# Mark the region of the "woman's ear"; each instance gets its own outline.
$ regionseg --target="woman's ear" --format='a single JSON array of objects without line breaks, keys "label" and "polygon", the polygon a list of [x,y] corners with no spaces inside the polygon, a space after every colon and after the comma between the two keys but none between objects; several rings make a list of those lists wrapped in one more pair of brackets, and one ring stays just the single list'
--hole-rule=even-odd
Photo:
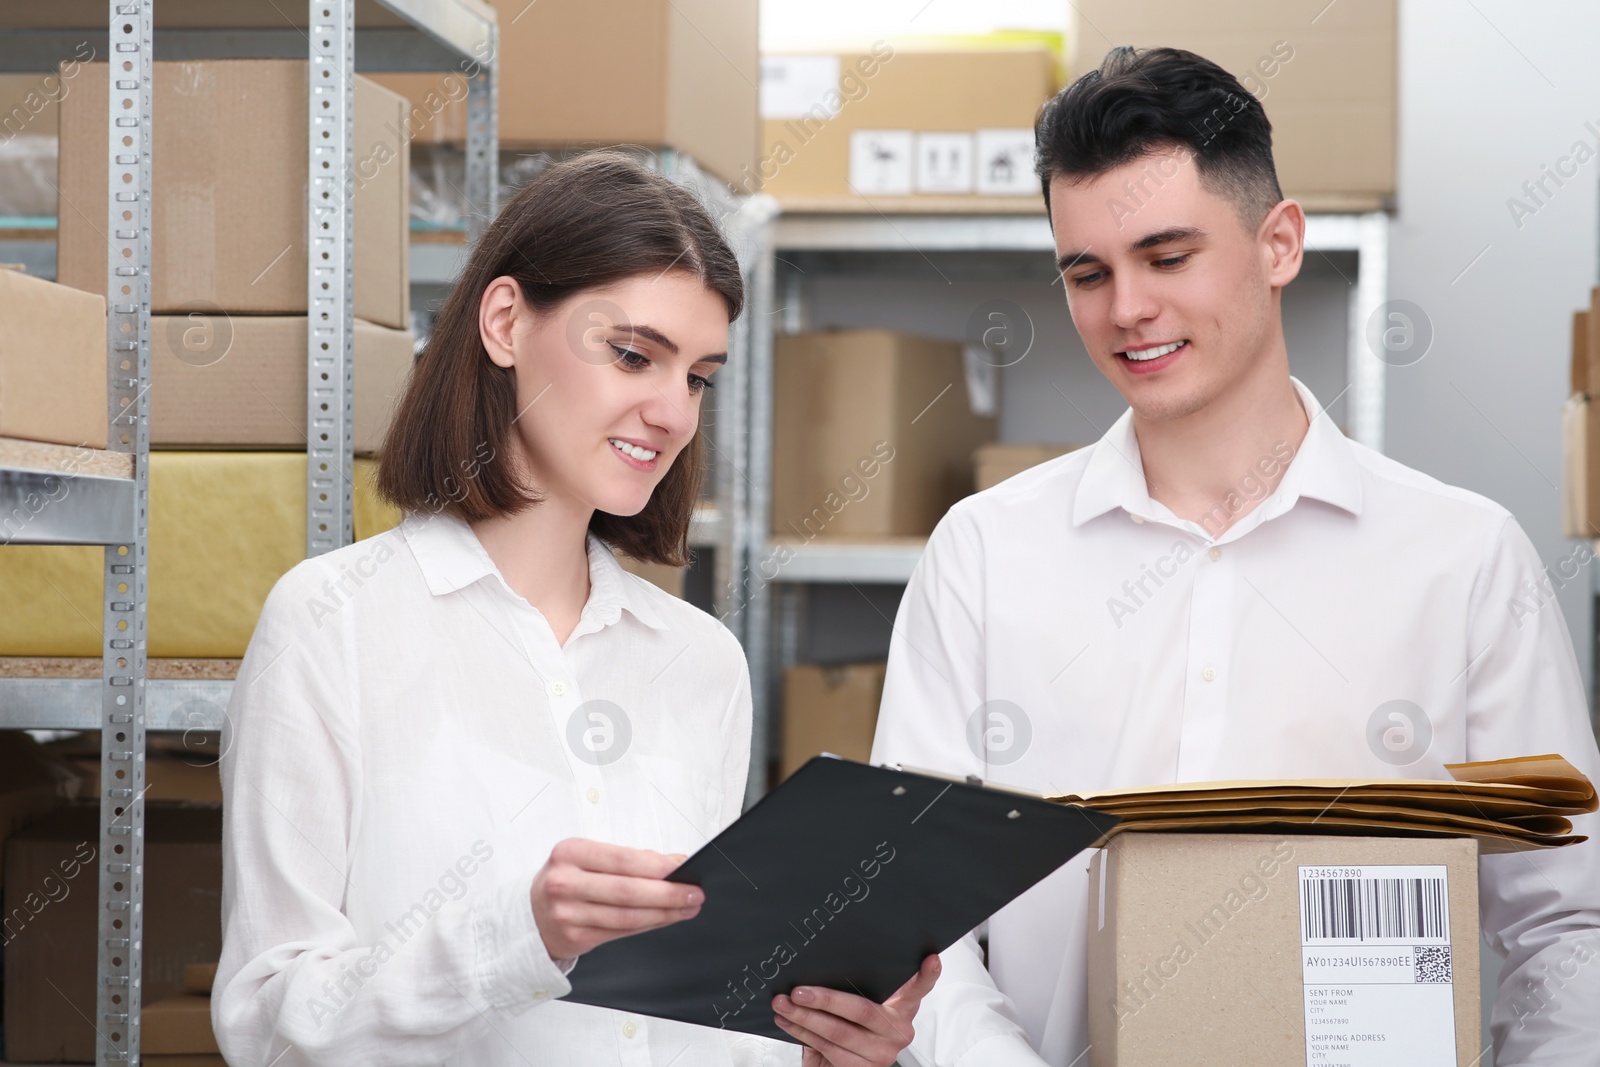
[{"label": "woman's ear", "polygon": [[486,288],[480,300],[479,316],[480,336],[489,358],[500,367],[511,369],[515,363],[513,336],[522,305],[520,287],[516,280],[508,276],[502,276],[493,280]]}]

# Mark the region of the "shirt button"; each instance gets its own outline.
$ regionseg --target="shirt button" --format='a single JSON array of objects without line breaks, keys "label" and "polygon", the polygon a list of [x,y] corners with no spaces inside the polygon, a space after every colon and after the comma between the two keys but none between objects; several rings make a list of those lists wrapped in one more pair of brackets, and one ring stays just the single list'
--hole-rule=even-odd
[{"label": "shirt button", "polygon": [[1220,547],[1213,547],[1209,549],[1208,554],[1209,558],[1213,561],[1217,561],[1221,559],[1222,552]]},{"label": "shirt button", "polygon": [[1135,514],[1131,515],[1132,521],[1141,525],[1145,520],[1142,516]]},{"label": "shirt button", "polygon": [[625,1038],[632,1038],[636,1035],[638,1028],[634,1022],[628,1021],[623,1024],[621,1031]]},{"label": "shirt button", "polygon": [[595,787],[591,787],[586,790],[585,797],[590,803],[598,803],[600,796],[599,792]]},{"label": "shirt button", "polygon": [[1201,676],[1205,681],[1209,682],[1214,680],[1217,674],[1216,668],[1207,665],[1201,672]]},{"label": "shirt button", "polygon": [[545,990],[538,990],[533,995],[533,999],[541,1001],[548,999],[550,994]]},{"label": "shirt button", "polygon": [[567,689],[566,684],[562,681],[555,681],[550,686],[550,693],[556,697],[560,697],[564,695]]}]

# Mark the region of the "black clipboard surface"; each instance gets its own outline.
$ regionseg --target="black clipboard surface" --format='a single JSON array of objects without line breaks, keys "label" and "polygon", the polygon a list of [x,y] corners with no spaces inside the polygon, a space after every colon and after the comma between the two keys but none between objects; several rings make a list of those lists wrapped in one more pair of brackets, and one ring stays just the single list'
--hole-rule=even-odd
[{"label": "black clipboard surface", "polygon": [[705,889],[706,900],[696,918],[602,944],[581,957],[569,977],[571,992],[563,999],[793,1042],[773,1021],[771,997],[803,984],[842,989],[881,1002],[913,976],[925,956],[948,947],[1096,840],[1118,821],[1114,816],[1000,788],[823,756],[810,761],[666,877]]}]

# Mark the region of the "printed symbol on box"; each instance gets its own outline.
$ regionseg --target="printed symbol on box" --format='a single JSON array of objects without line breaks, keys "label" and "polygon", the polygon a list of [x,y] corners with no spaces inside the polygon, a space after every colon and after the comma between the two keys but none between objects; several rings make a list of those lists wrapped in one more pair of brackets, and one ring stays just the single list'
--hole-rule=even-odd
[{"label": "printed symbol on box", "polygon": [[916,190],[920,193],[971,193],[973,188],[973,171],[974,137],[969,133],[921,133],[916,136]]},{"label": "printed symbol on box", "polygon": [[977,193],[987,195],[1027,195],[1040,191],[1034,172],[1034,136],[1030,129],[981,129],[976,134]]},{"label": "printed symbol on box", "polygon": [[580,761],[596,766],[603,766],[616,762],[626,753],[631,742],[631,722],[621,707],[611,701],[596,699],[581,703],[569,717],[566,729],[566,736],[570,749]]},{"label": "printed symbol on box", "polygon": [[1002,766],[1011,764],[1022,758],[1031,744],[1031,721],[1023,709],[1013,702],[999,699],[985,702],[970,715],[967,723],[966,736],[970,750],[981,760],[991,766]]},{"label": "printed symbol on box", "polygon": [[195,367],[204,367],[216,364],[229,353],[234,337],[231,317],[216,304],[204,301],[186,303],[168,317],[167,334],[167,348],[182,362]]},{"label": "printed symbol on box", "polygon": [[910,130],[857,130],[851,132],[849,182],[857,194],[908,195],[912,192],[913,162],[913,136]]},{"label": "printed symbol on box", "polygon": [[761,58],[760,113],[763,120],[805,119],[818,120],[836,117],[841,101],[838,91],[840,80],[840,61],[836,54],[822,55],[766,55]]},{"label": "printed symbol on box", "polygon": [[1367,723],[1366,734],[1369,749],[1381,760],[1393,766],[1407,766],[1420,760],[1430,749],[1432,737],[1431,721],[1423,710],[1413,702],[1398,699],[1386,702],[1374,710]]}]

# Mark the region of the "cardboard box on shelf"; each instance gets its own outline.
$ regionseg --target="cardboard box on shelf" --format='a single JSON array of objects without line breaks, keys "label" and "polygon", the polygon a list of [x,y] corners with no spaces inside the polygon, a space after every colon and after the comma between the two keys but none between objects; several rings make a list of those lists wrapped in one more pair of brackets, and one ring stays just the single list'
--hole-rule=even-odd
[{"label": "cardboard box on shelf", "polygon": [[1043,210],[1039,184],[1033,173],[1033,123],[1037,109],[1056,91],[1055,56],[1045,47],[958,51],[897,49],[880,41],[869,50],[843,54],[765,54],[762,58],[763,152],[751,192],[762,191],[800,207],[868,205],[916,210],[921,199],[953,197],[966,204],[985,199],[1006,201],[1019,210]]},{"label": "cardboard box on shelf", "polygon": [[[152,105],[157,116],[153,143],[152,308],[156,313],[217,312],[305,315],[307,308],[307,64],[301,60],[229,59],[155,63]],[[357,316],[387,327],[408,329],[409,142],[401,135],[407,101],[364,77],[357,77],[354,94],[353,310]],[[106,65],[84,64],[60,106],[59,219],[58,277],[62,283],[103,295],[106,283],[105,192],[107,184]]]},{"label": "cardboard box on shelf", "polygon": [[1590,490],[1590,469],[1600,465],[1592,460],[1593,442],[1598,439],[1592,431],[1591,409],[1594,405],[1587,393],[1573,393],[1564,404],[1561,411],[1561,426],[1563,458],[1562,520],[1564,536],[1571,538],[1600,538],[1600,515],[1595,515],[1596,505],[1600,505],[1600,495]]},{"label": "cardboard box on shelf", "polygon": [[19,731],[0,731],[0,885],[4,875],[4,841],[13,833],[39,818],[77,798],[94,795],[80,773],[68,762],[58,758],[27,734]]},{"label": "cardboard box on shelf", "polygon": [[1327,6],[1324,0],[1224,0],[1199,6],[1182,0],[1152,0],[1134,5],[1114,0],[1080,0],[1074,6],[1080,32],[1074,33],[1069,75],[1072,79],[1097,67],[1111,46],[1170,46],[1194,51],[1230,71],[1263,105],[1271,125],[1276,170],[1285,195],[1321,210],[1364,210],[1385,205],[1395,194],[1397,110],[1398,20],[1396,0]]},{"label": "cardboard box on shelf", "polygon": [[1079,446],[1048,444],[1015,444],[993,443],[981,446],[974,452],[975,490],[982,491],[1037,465],[1065,454]]},{"label": "cardboard box on shelf", "polygon": [[[523,0],[490,0],[499,11],[499,137],[502,147],[588,147],[630,145],[669,147],[687,153],[711,173],[735,184],[756,162],[759,139],[757,100],[758,67],[757,6],[744,0],[587,0],[583,3],[529,5]],[[411,137],[442,142],[464,142],[466,83],[460,71],[441,74],[385,74],[375,79],[411,100],[407,129]]]},{"label": "cardboard box on shelf", "polygon": [[[277,579],[305,556],[305,454],[276,452],[154,452],[150,464],[148,655],[155,657],[242,657],[268,592]],[[98,547],[13,545],[0,552],[0,603],[27,604],[26,612],[0,612],[0,656],[95,656],[100,655],[104,557]],[[398,512],[377,498],[371,484],[376,462],[357,458],[354,471],[354,537],[359,541],[398,524]],[[324,606],[332,611],[345,601],[342,595]]]},{"label": "cardboard box on shelf", "polygon": [[106,445],[107,415],[106,358],[106,305],[103,297],[0,267],[0,436],[104,449]]},{"label": "cardboard box on shelf", "polygon": [[1347,837],[1324,835],[1202,834],[1127,832],[1094,854],[1089,867],[1088,960],[1090,1067],[1156,1063],[1225,1063],[1239,1067],[1280,1067],[1283,1063],[1353,1062],[1349,1049],[1360,1047],[1363,1065],[1402,1067],[1433,1061],[1440,1048],[1455,1047],[1460,1065],[1478,1057],[1479,1021],[1477,842],[1470,838]]},{"label": "cardboard box on shelf", "polygon": [[1572,325],[1571,394],[1586,394],[1590,391],[1589,356],[1589,340],[1588,333],[1590,313],[1587,309],[1573,312]]},{"label": "cardboard box on shelf", "polygon": [[192,963],[185,966],[183,986],[186,993],[208,995],[212,992],[217,965],[214,961],[207,963]]},{"label": "cardboard box on shelf", "polygon": [[[188,316],[155,316],[151,326],[151,447],[171,449],[289,449],[306,447],[306,317],[249,316],[195,311]],[[377,453],[414,362],[414,335],[408,330],[391,329],[356,319],[353,332],[353,436],[356,455]]]},{"label": "cardboard box on shelf", "polygon": [[659,588],[681,599],[685,594],[686,576],[687,568],[671,567],[659,564],[642,562],[620,554],[616,553],[619,562],[625,571],[643,578]]},{"label": "cardboard box on shelf", "polygon": [[141,1013],[141,1052],[168,1055],[216,1054],[220,1051],[213,1031],[210,1013],[211,996],[184,992],[152,1002],[144,1002]]},{"label": "cardboard box on shelf", "polygon": [[972,491],[972,450],[995,437],[996,419],[974,415],[968,401],[961,344],[866,328],[780,336],[776,343],[772,517],[774,537],[805,540],[884,536],[927,536],[952,503]]},{"label": "cardboard box on shelf", "polygon": [[[96,1012],[97,866],[100,809],[97,802],[65,807],[15,833],[8,843],[4,895],[7,941],[4,962],[4,1023],[7,1060],[23,1062],[94,1062],[97,1033],[89,1021]],[[153,804],[146,805],[142,977],[142,995],[148,1004],[182,992],[184,968],[193,961],[218,959],[221,939],[221,811],[216,806]]]},{"label": "cardboard box on shelf", "polygon": [[824,752],[859,761],[869,760],[886,667],[884,662],[839,665],[804,664],[788,667],[784,673],[783,734],[779,778],[786,778],[811,758]]}]

